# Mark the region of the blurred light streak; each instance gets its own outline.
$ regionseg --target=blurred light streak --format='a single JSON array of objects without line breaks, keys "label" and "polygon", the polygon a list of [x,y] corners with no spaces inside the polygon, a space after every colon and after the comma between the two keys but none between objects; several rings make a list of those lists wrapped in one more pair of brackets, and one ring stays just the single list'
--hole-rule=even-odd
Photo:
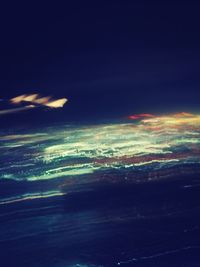
[{"label": "blurred light streak", "polygon": [[39,94],[24,94],[10,99],[10,102],[13,104],[20,104],[24,102],[28,102],[29,103],[43,105],[52,108],[59,108],[63,107],[68,100],[65,98],[58,99],[56,100],[52,100],[50,96],[44,97],[40,97]]}]

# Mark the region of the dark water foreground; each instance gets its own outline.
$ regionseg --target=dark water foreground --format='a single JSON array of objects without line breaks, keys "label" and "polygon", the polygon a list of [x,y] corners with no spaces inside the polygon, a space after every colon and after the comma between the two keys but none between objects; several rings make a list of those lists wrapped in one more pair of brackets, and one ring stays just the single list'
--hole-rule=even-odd
[{"label": "dark water foreground", "polygon": [[0,205],[0,266],[4,267],[25,266],[35,267],[100,266],[119,266],[164,267],[183,266],[187,267],[200,266],[200,184],[199,175],[188,175],[183,177],[174,177],[167,180],[128,185],[104,185],[96,187],[91,185],[89,190],[67,194],[63,196],[28,200],[9,204]]}]

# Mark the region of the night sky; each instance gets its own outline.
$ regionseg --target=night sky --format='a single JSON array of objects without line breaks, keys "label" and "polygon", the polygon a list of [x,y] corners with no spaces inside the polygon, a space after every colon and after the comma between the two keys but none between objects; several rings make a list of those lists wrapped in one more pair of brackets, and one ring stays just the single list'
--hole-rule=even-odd
[{"label": "night sky", "polygon": [[43,95],[51,95],[56,98],[67,97],[69,102],[59,114],[66,122],[70,119],[118,118],[141,112],[198,111],[200,92],[199,62],[200,58],[200,19],[199,15],[200,5],[197,1],[144,1],[140,0],[132,1],[119,0],[111,1],[79,1],[47,2],[39,3],[27,1],[22,3],[17,1],[1,6],[0,27],[1,32],[0,47],[0,86],[1,98],[8,98],[19,94],[39,92]]}]

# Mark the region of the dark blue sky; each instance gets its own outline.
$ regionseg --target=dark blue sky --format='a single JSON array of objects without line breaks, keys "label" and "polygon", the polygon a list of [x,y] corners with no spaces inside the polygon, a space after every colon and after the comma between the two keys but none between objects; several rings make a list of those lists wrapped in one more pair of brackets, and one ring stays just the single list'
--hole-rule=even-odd
[{"label": "dark blue sky", "polygon": [[199,87],[200,83],[199,71],[200,59],[200,20],[199,16],[200,4],[196,1],[144,1],[108,0],[106,1],[67,1],[50,3],[20,2],[9,3],[1,7],[0,25],[1,29],[0,54],[0,83],[1,97],[9,97],[17,94],[37,92],[44,94],[51,94],[57,97],[68,97],[70,102],[62,113],[74,117],[89,116],[96,114],[100,116],[124,115],[136,112],[143,112],[181,110],[198,110],[200,93]]}]

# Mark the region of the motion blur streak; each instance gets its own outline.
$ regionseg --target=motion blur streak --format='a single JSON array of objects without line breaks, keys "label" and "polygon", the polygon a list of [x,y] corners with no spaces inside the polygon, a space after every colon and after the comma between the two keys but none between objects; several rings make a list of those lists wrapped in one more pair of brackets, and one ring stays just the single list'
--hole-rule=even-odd
[{"label": "motion blur streak", "polygon": [[137,120],[145,118],[151,118],[155,116],[153,114],[143,113],[141,114],[135,114],[128,117],[128,118],[133,120]]},{"label": "motion blur streak", "polygon": [[4,115],[8,114],[15,113],[19,112],[24,111],[35,108],[35,106],[31,105],[29,105],[25,107],[14,108],[12,109],[0,110],[0,115]]},{"label": "motion blur streak", "polygon": [[40,97],[39,94],[32,94],[28,95],[22,95],[15,97],[9,100],[13,104],[20,104],[24,102],[28,102],[34,104],[38,104],[53,108],[59,108],[63,107],[67,100],[66,98],[56,99],[58,100],[52,100],[50,96],[44,97]]},{"label": "motion blur streak", "polygon": [[[33,94],[25,95],[25,94],[13,98],[8,101],[13,105],[19,105],[26,104],[26,106],[16,107],[18,108],[12,108],[0,110],[0,115],[4,115],[14,113],[20,112],[35,108],[42,106],[50,108],[61,108],[65,105],[68,100],[65,98],[63,98],[55,100],[53,99],[49,96],[45,97],[41,97],[37,94]],[[1,100],[2,102],[6,102],[7,101]]]},{"label": "motion blur streak", "polygon": [[8,198],[3,200],[5,201],[1,201],[0,204],[1,205],[10,204],[24,201],[38,199],[53,197],[61,196],[65,195],[64,193],[60,192],[46,192],[48,193],[40,194],[25,194],[21,196],[19,197],[21,198]]},{"label": "motion blur streak", "polygon": [[62,98],[62,99],[57,100],[46,103],[45,105],[49,107],[55,108],[59,108],[64,106],[64,105],[67,101],[67,99],[66,98]]},{"label": "motion blur streak", "polygon": [[25,100],[27,96],[25,95],[22,95],[15,97],[11,99],[10,100],[11,103],[16,104],[17,104]]}]

